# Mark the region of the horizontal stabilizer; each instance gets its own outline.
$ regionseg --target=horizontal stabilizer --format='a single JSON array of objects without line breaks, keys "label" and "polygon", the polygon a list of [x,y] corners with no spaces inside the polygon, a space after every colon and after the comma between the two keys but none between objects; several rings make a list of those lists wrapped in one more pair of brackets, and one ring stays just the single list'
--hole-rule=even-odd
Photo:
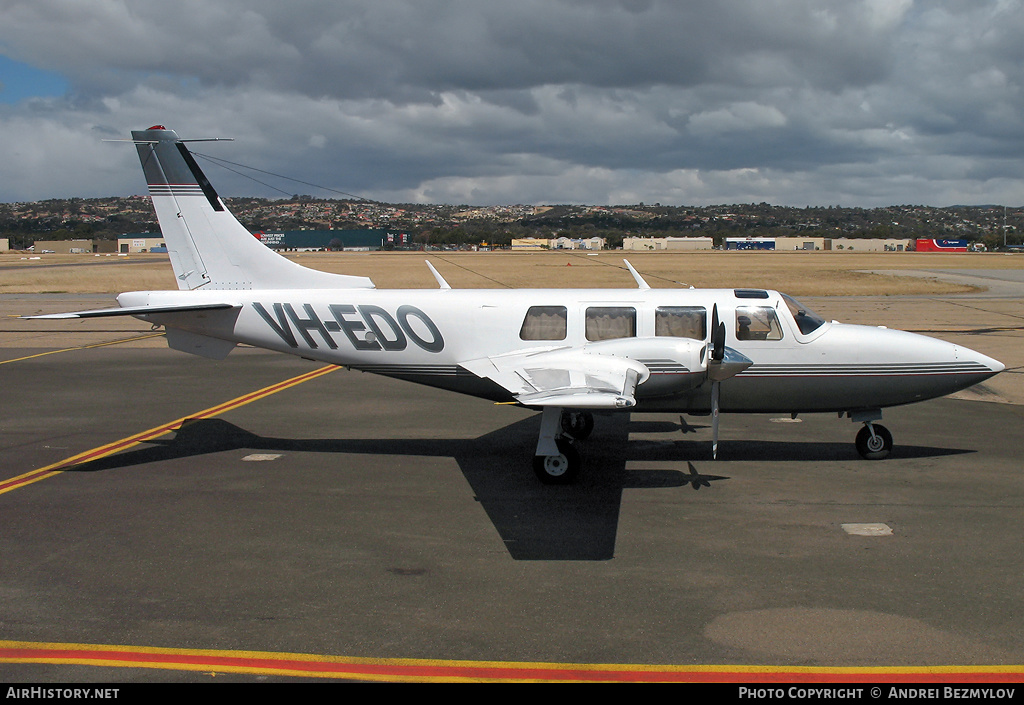
[{"label": "horizontal stabilizer", "polygon": [[223,340],[175,328],[169,327],[166,332],[168,346],[172,349],[216,360],[225,359],[237,344],[233,341]]},{"label": "horizontal stabilizer", "polygon": [[120,316],[134,316],[154,314],[182,313],[209,310],[222,310],[240,308],[240,304],[222,303],[206,303],[200,304],[166,305],[121,307],[75,312],[27,316],[20,317],[26,319],[66,319]]}]

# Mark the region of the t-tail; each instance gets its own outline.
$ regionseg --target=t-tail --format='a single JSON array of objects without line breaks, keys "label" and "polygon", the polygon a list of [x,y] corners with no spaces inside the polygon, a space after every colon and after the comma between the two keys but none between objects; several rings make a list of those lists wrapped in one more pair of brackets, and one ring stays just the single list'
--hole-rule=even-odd
[{"label": "t-tail", "polygon": [[179,288],[183,290],[373,288],[372,280],[364,277],[326,273],[302,267],[267,248],[242,225],[227,208],[185,144],[174,131],[156,125],[150,129],[132,132]]}]

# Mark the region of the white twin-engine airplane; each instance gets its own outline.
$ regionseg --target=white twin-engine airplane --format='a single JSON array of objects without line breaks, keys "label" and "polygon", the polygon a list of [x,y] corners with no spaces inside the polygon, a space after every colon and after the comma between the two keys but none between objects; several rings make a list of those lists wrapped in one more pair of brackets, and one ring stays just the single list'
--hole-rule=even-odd
[{"label": "white twin-engine airplane", "polygon": [[574,444],[586,438],[593,427],[593,412],[672,412],[712,416],[713,454],[717,456],[719,412],[836,412],[864,425],[855,442],[860,455],[873,460],[889,455],[893,436],[879,423],[882,408],[943,396],[983,381],[1005,369],[1002,363],[962,346],[902,331],[825,321],[787,295],[758,289],[652,289],[627,262],[638,288],[621,290],[454,290],[428,262],[440,288],[433,290],[377,290],[368,278],[312,271],[276,254],[251,235],[227,209],[182,140],[172,131],[159,126],[132,132],[180,290],[121,293],[118,308],[34,317],[63,318],[129,315],[164,327],[170,348],[220,360],[241,343],[543,411],[533,468],[544,483],[568,483],[580,472],[581,460]]}]

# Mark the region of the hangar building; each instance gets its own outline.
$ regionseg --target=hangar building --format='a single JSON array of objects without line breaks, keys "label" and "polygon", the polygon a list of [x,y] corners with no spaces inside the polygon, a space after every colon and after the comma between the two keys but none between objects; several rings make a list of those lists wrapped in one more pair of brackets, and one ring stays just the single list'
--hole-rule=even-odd
[{"label": "hangar building", "polygon": [[363,230],[299,230],[258,232],[253,234],[270,248],[277,250],[374,250],[406,247],[411,241],[407,233],[382,229],[365,229]]},{"label": "hangar building", "polygon": [[58,240],[52,241],[38,240],[33,243],[35,253],[78,254],[109,253],[114,251],[114,243],[108,240],[76,239],[69,240]]},{"label": "hangar building", "polygon": [[119,238],[118,237],[117,252],[121,254],[128,254],[152,252],[167,252],[165,240],[159,233],[131,233]]},{"label": "hangar building", "polygon": [[690,236],[684,237],[669,236],[665,237],[623,237],[623,250],[638,251],[658,251],[662,250],[677,251],[710,250],[714,248],[713,238],[704,236]]}]

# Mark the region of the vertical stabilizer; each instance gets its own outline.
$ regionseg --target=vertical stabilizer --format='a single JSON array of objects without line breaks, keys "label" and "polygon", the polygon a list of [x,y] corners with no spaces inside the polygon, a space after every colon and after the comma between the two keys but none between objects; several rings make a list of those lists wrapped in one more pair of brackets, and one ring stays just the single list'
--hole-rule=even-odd
[{"label": "vertical stabilizer", "polygon": [[162,232],[166,242],[179,289],[278,289],[373,288],[369,278],[325,273],[303,267],[275,253],[260,242],[231,214],[196,162],[186,145],[173,131],[158,126],[147,130],[132,132]]}]

